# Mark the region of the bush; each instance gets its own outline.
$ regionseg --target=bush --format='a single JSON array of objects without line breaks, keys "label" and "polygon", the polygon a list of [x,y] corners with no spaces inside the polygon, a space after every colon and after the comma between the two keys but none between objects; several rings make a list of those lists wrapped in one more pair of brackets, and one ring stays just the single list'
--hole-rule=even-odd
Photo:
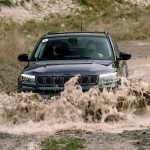
[{"label": "bush", "polygon": [[5,0],[7,1],[0,1],[0,4],[4,4],[2,5],[10,7],[14,6],[12,2],[9,0]]},{"label": "bush", "polygon": [[21,34],[17,31],[17,27],[14,25],[10,26],[8,23],[3,20],[1,20],[0,23],[0,54],[1,52],[0,59],[0,73],[1,71],[0,77],[0,81],[3,86],[0,86],[0,91],[8,91],[6,92],[12,91],[12,92],[16,90],[17,78],[22,69],[25,64],[24,65],[18,62],[17,59],[17,58],[20,53],[24,53],[27,52],[29,44],[26,38]]}]

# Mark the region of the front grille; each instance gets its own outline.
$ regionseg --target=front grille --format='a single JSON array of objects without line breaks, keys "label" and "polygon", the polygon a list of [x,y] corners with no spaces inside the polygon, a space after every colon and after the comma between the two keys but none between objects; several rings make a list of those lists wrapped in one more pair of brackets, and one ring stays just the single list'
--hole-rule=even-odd
[{"label": "front grille", "polygon": [[82,85],[81,84],[81,77],[82,79],[81,75],[78,79],[78,84]]},{"label": "front grille", "polygon": [[55,83],[56,85],[60,85],[61,81],[60,82],[60,77],[55,77]]},{"label": "front grille", "polygon": [[64,77],[64,84],[69,81],[70,77]]},{"label": "front grille", "polygon": [[[56,77],[52,76],[54,77],[36,77],[36,84],[39,86],[47,86],[54,87],[60,85],[58,86],[63,87],[65,83],[69,81],[70,77],[71,78],[73,77],[65,76],[54,76]],[[79,76],[78,83],[78,84],[86,86],[86,85],[88,86],[93,85],[97,85],[98,83],[98,76],[81,76],[80,78]]]},{"label": "front grille", "polygon": [[91,79],[91,84],[95,84],[97,82],[98,78],[98,76],[92,76]]},{"label": "front grille", "polygon": [[51,85],[52,83],[52,78],[50,77],[46,77],[46,83],[47,85]]},{"label": "front grille", "polygon": [[80,79],[82,79],[82,84],[88,84],[88,77],[86,76],[84,76]]},{"label": "front grille", "polygon": [[38,77],[37,76],[36,81],[38,85],[43,85],[44,83],[44,78],[42,77]]}]

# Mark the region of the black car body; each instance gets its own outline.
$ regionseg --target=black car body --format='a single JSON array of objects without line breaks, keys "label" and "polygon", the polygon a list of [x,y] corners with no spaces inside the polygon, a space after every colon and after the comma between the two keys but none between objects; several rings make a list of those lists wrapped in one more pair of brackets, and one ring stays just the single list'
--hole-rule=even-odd
[{"label": "black car body", "polygon": [[[102,33],[60,33],[48,32],[43,36],[41,38],[35,47],[34,51],[29,59],[27,54],[22,54],[17,57],[21,61],[28,61],[28,65],[24,68],[18,79],[18,92],[29,92],[38,93],[44,98],[49,98],[54,95],[58,95],[62,91],[64,90],[64,84],[72,77],[78,74],[82,76],[78,79],[78,83],[82,86],[82,90],[86,91],[95,86],[99,86],[99,89],[103,89],[104,86],[108,88],[115,88],[117,85],[117,76],[128,76],[128,70],[126,60],[130,59],[131,57],[130,53],[126,52],[120,52],[120,51],[114,39],[106,31]],[[61,43],[62,47],[60,54],[64,57],[54,57],[54,43]],[[89,48],[87,51],[87,44],[92,41],[95,45],[96,52]]]}]

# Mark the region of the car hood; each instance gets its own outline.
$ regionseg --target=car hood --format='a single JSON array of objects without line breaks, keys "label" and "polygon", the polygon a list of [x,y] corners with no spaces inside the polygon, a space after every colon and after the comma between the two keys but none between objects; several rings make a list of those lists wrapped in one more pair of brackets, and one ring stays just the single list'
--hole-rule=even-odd
[{"label": "car hood", "polygon": [[69,76],[73,76],[77,74],[84,75],[97,75],[102,74],[115,72],[116,70],[116,66],[115,66],[113,61],[109,60],[108,61],[104,60],[64,60],[58,60],[54,61],[39,61],[29,62],[28,66],[24,69],[23,73],[26,74],[38,76],[49,76],[47,75],[55,76],[59,75],[60,76],[65,76],[65,75]]}]

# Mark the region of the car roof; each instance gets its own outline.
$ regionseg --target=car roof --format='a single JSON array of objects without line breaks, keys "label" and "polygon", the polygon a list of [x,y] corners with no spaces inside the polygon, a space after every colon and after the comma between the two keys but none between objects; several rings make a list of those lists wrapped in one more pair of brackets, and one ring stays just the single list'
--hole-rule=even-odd
[{"label": "car roof", "polygon": [[107,31],[105,32],[96,32],[98,33],[90,32],[68,32],[60,33],[56,33],[52,31],[48,32],[46,32],[43,37],[43,38],[54,37],[63,37],[67,36],[65,37],[72,36],[99,36],[108,37],[108,35]]}]

